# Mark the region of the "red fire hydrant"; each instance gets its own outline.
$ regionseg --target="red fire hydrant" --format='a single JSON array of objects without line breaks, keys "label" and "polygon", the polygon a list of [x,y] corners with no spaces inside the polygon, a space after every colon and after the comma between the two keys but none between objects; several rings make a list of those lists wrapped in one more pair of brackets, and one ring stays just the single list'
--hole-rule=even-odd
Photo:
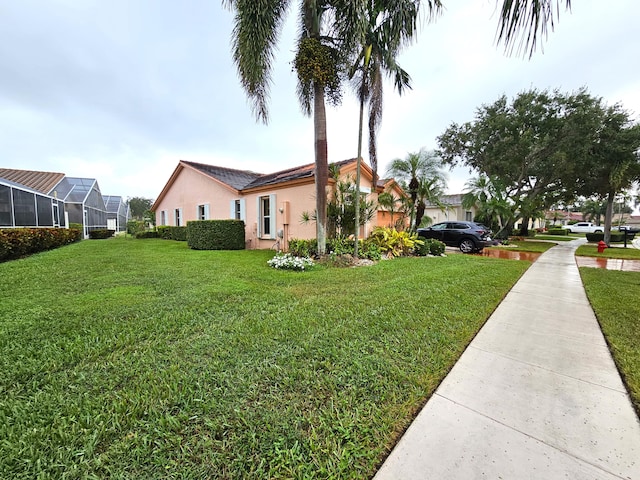
[{"label": "red fire hydrant", "polygon": [[598,242],[597,247],[598,253],[602,253],[607,247],[606,243],[602,240]]}]

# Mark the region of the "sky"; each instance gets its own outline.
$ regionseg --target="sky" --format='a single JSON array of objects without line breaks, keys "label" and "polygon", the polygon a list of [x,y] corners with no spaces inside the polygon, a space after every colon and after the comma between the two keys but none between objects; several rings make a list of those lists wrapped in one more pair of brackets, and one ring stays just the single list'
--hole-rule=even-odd
[{"label": "sky", "polygon": [[[295,93],[296,79],[291,67],[297,28],[295,10],[291,12],[281,34],[272,75],[268,125],[257,122],[237,77],[230,46],[233,15],[217,0],[0,0],[0,167],[59,172],[74,177],[96,178],[103,194],[156,199],[180,159],[263,173],[268,173],[313,162],[313,121],[302,113]],[[379,171],[383,176],[390,161],[424,148],[437,149],[437,138],[450,124],[472,121],[478,107],[532,88],[570,92],[583,87],[609,104],[620,103],[638,120],[640,111],[640,40],[637,33],[640,7],[638,0],[573,0],[571,13],[562,8],[554,29],[530,59],[527,55],[505,55],[504,48],[496,45],[497,12],[495,0],[444,0],[445,10],[435,23],[422,22],[416,41],[399,56],[399,64],[411,74],[413,89],[399,97],[390,83],[386,84],[382,125],[378,137]],[[356,157],[357,149],[358,106],[352,91],[346,90],[341,107],[327,107],[329,162]],[[448,193],[461,193],[470,173],[460,167],[449,173]]]}]

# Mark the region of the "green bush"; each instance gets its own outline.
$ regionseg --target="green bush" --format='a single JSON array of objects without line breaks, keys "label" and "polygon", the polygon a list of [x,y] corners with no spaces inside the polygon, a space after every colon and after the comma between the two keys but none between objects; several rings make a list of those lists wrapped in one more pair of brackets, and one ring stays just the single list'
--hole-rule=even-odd
[{"label": "green bush", "polygon": [[420,256],[424,256],[428,255],[439,256],[445,253],[445,244],[437,239],[422,239],[423,243],[421,244],[417,244],[415,248],[415,253]]},{"label": "green bush", "polygon": [[569,234],[568,230],[567,229],[559,228],[549,228],[547,232],[548,235],[552,235],[565,236]]},{"label": "green bush", "polygon": [[288,249],[291,254],[295,256],[302,257],[308,257],[312,258],[317,256],[317,240],[315,239],[305,240],[307,239],[290,239],[288,243]]},{"label": "green bush", "polygon": [[243,221],[239,220],[199,220],[187,222],[187,241],[190,248],[198,250],[241,250],[245,248],[245,226]]},{"label": "green bush", "polygon": [[135,233],[135,238],[138,239],[158,238],[158,233],[157,231],[153,231],[149,230],[151,231],[142,231]]},{"label": "green bush", "polygon": [[[604,233],[600,232],[596,233],[587,233],[586,238],[588,242],[594,242],[596,243],[604,239]],[[624,232],[611,232],[610,242],[624,242]],[[631,237],[627,237],[628,240]]]},{"label": "green bush", "polygon": [[168,240],[185,241],[187,240],[187,227],[181,226],[178,227],[174,226],[157,226],[158,237],[164,239]]},{"label": "green bush", "polygon": [[78,230],[82,231],[83,229],[83,225],[80,223],[70,223],[69,228]]},{"label": "green bush", "polygon": [[115,232],[114,230],[104,229],[97,229],[89,231],[89,238],[92,239],[104,239],[109,238],[113,236]]},{"label": "green bush", "polygon": [[137,234],[145,231],[146,227],[145,222],[136,220],[131,220],[127,222],[127,233],[131,235],[135,235],[138,239]]},{"label": "green bush", "polygon": [[44,251],[56,248],[76,242],[81,239],[81,231],[77,229],[49,228],[21,228],[19,229],[0,229],[0,261],[9,260]]}]

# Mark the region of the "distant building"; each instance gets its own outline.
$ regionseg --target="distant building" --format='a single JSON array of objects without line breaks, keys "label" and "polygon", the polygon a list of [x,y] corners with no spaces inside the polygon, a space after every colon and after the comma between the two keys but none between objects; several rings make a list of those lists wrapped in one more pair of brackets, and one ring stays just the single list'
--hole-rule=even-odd
[{"label": "distant building", "polygon": [[120,196],[103,196],[107,213],[107,228],[119,232],[126,231],[127,223],[131,218],[129,206],[127,202]]}]

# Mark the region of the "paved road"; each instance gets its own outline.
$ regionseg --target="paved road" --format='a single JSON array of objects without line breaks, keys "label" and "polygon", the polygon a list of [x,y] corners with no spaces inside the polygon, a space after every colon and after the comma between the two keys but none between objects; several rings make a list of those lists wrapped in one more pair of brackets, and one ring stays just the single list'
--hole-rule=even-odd
[{"label": "paved road", "polygon": [[585,239],[560,244],[543,254],[521,278],[490,318],[410,427],[374,478],[378,480],[443,479],[640,479],[640,424],[585,294],[573,256],[575,250]]}]

